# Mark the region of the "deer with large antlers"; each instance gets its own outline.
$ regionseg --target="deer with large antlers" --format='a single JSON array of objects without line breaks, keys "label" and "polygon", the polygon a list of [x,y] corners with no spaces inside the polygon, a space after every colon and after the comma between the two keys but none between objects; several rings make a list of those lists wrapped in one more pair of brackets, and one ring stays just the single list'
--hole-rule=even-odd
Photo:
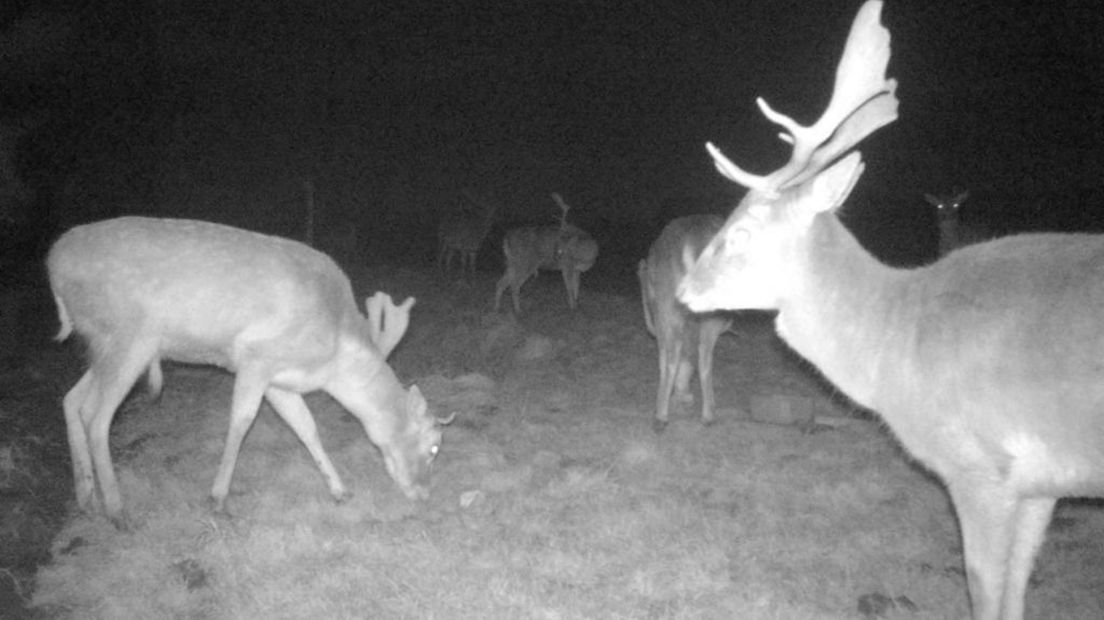
[{"label": "deer with large antlers", "polygon": [[220,366],[235,373],[229,432],[211,493],[215,509],[223,510],[240,447],[264,398],[309,450],[335,500],[341,501],[349,495],[320,442],[316,426],[301,394],[325,390],[361,422],[371,440],[380,450],[388,473],[404,494],[413,499],[426,497],[425,477],[441,443],[440,421],[427,413],[427,403],[416,386],[405,389],[385,360],[406,331],[413,297],[398,306],[382,292],[366,300],[367,318],[357,308],[349,279],[329,257],[298,242],[202,221],[126,217],[76,227],[59,237],[47,257],[50,284],[58,307],[61,341],[75,331],[88,342],[91,366],[63,399],[78,506],[88,512],[94,507],[97,480],[106,514],[120,529],[127,524],[108,446],[109,427],[119,405],[140,376],[146,372],[152,390],[161,389],[161,359]]},{"label": "deer with large antlers", "polygon": [[591,236],[580,228],[567,222],[567,213],[570,207],[557,192],[552,197],[561,210],[560,221],[557,226],[533,226],[510,229],[502,241],[506,270],[496,285],[494,304],[495,311],[499,311],[502,295],[508,286],[511,290],[514,312],[520,313],[520,287],[541,270],[557,270],[561,272],[567,294],[569,308],[574,310],[578,303],[580,275],[592,267],[598,255],[598,244]]},{"label": "deer with large antlers", "polygon": [[656,338],[658,347],[659,379],[653,428],[658,432],[667,426],[672,398],[683,402],[690,401],[689,383],[694,373],[695,364],[693,356],[696,352],[696,364],[701,391],[701,418],[704,425],[714,422],[715,404],[712,367],[714,348],[718,338],[731,326],[731,317],[722,312],[690,313],[676,297],[678,286],[700,252],[723,225],[724,219],[715,215],[692,215],[671,220],[650,247],[647,258],[639,262],[638,269],[646,328]]},{"label": "deer with large antlers", "polygon": [[854,401],[879,413],[910,454],[944,480],[959,517],[973,615],[976,620],[1022,619],[1028,579],[1058,497],[1104,495],[1104,342],[1099,313],[1104,296],[1104,235],[1036,234],[1009,237],[960,249],[931,265],[913,270],[892,269],[873,258],[841,223],[837,212],[864,170],[859,152],[846,153],[867,135],[896,118],[895,82],[884,77],[890,54],[889,34],[880,24],[881,1],[867,1],[857,15],[838,69],[833,96],[825,114],[813,126],[803,127],[759,101],[767,118],[782,126],[793,153],[785,166],[763,177],[749,174],[708,145],[720,172],[750,190],[683,280],[678,296],[693,310],[775,309],[777,333]]}]

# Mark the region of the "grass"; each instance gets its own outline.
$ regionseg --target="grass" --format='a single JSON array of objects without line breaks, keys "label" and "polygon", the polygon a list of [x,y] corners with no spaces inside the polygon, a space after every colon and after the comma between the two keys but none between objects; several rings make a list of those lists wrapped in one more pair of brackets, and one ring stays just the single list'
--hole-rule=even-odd
[{"label": "grass", "polygon": [[[53,542],[53,562],[39,571],[33,603],[38,616],[56,618],[787,618],[940,618],[965,616],[967,603],[957,525],[947,496],[937,481],[910,464],[880,423],[853,412],[777,342],[762,318],[737,322],[737,334],[721,339],[717,353],[719,423],[707,428],[698,423],[696,405],[679,410],[661,436],[651,432],[655,374],[654,344],[643,329],[638,299],[584,290],[580,311],[567,313],[558,280],[546,275],[523,291],[528,311],[517,319],[488,312],[492,277],[448,285],[429,272],[383,269],[359,277],[398,296],[419,296],[410,333],[391,361],[399,374],[420,384],[439,413],[458,410],[437,466],[430,499],[418,505],[403,498],[384,473],[381,460],[355,421],[323,394],[309,397],[325,446],[355,497],[335,506],[305,450],[272,412],[264,409],[245,442],[229,499],[233,518],[214,516],[203,503],[219,461],[228,415],[230,376],[214,369],[171,366],[160,403],[135,393],[117,417],[112,442],[124,500],[137,525],[132,532],[117,532],[101,517],[73,516]],[[1084,567],[1104,565],[1099,505],[1062,503],[1036,572],[1027,609],[1034,618],[1104,617],[1104,576]],[[785,394],[815,399],[819,415],[846,416],[847,423],[835,428],[764,425],[742,416],[752,394]]]}]

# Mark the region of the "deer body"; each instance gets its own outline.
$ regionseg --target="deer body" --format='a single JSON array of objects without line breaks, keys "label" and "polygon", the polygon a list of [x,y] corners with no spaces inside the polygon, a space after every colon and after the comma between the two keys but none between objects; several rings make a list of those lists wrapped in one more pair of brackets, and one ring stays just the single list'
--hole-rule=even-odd
[{"label": "deer body", "polygon": [[833,97],[821,119],[804,127],[759,101],[765,116],[783,127],[793,155],[782,168],[763,176],[749,174],[708,144],[720,172],[750,190],[683,280],[678,296],[692,310],[775,309],[777,333],[853,400],[878,412],[909,453],[941,477],[948,489],[959,519],[973,617],[977,620],[1021,620],[1029,577],[1057,499],[1066,496],[1104,496],[1104,330],[1100,329],[1099,309],[1104,301],[1104,236],[1057,234],[1018,235],[961,248],[926,267],[905,271],[884,266],[861,247],[836,214],[864,170],[859,153],[848,151],[866,135],[896,118],[895,82],[883,77],[889,58],[889,34],[878,23],[882,2],[867,0],[856,18],[837,72]]},{"label": "deer body", "polygon": [[60,237],[46,260],[61,324],[60,341],[75,331],[89,343],[91,367],[65,397],[64,403],[78,503],[86,511],[93,505],[97,479],[108,516],[123,525],[122,504],[108,450],[108,430],[116,409],[140,375],[148,371],[152,388],[161,386],[160,359],[216,365],[235,373],[229,434],[212,492],[217,509],[223,509],[241,443],[263,399],[267,399],[310,451],[335,500],[349,495],[319,441],[316,426],[300,394],[323,389],[357,417],[380,450],[390,475],[408,497],[424,497],[422,478],[440,443],[440,434],[417,387],[405,390],[385,360],[404,332],[413,298],[397,308],[378,294],[368,302],[369,319],[359,314],[348,279],[329,257],[297,242],[207,222],[126,217],[77,227]]},{"label": "deer body", "polygon": [[696,215],[675,219],[668,224],[650,248],[647,259],[640,261],[638,269],[646,327],[656,337],[658,346],[659,378],[654,427],[658,431],[666,427],[672,396],[685,402],[690,398],[688,388],[695,366],[692,356],[696,353],[701,395],[701,417],[704,424],[714,422],[715,403],[712,376],[713,351],[718,337],[731,326],[731,318],[724,313],[694,314],[676,299],[677,287],[697,256],[725,222],[721,217],[712,215]]},{"label": "deer body", "polygon": [[[741,278],[714,283],[728,293],[702,305],[687,297],[690,308],[775,308],[777,332],[792,348],[815,364],[825,377],[858,403],[878,412],[911,455],[941,477],[952,496],[962,529],[965,557],[976,618],[1021,618],[1027,581],[1057,498],[1067,496],[1104,496],[1104,339],[1097,310],[1104,301],[1104,236],[1048,234],[1019,235],[964,248],[932,265],[909,271],[888,268],[869,255],[831,212],[800,214],[801,205],[778,205],[763,235],[789,233],[769,262],[784,273],[766,303],[741,289],[755,290],[761,273],[745,272]],[[807,219],[807,229],[793,225]]]},{"label": "deer body", "polygon": [[564,223],[558,226],[541,226],[517,228],[508,231],[503,241],[505,272],[496,285],[494,309],[499,311],[502,295],[508,286],[511,290],[514,312],[520,313],[520,287],[540,270],[560,270],[567,294],[569,308],[575,309],[577,305],[581,273],[588,271],[593,266],[598,254],[598,245],[590,235],[574,225]]}]

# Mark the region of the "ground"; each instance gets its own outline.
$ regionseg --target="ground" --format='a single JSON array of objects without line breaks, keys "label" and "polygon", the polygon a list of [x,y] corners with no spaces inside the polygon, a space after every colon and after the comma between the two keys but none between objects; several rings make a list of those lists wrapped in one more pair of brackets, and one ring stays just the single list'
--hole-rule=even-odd
[{"label": "ground", "polygon": [[[446,432],[428,501],[411,503],[397,492],[356,421],[323,394],[308,397],[328,451],[355,496],[335,506],[305,451],[275,415],[265,409],[245,442],[229,500],[231,517],[214,516],[205,503],[225,434],[231,377],[217,369],[169,365],[162,397],[154,402],[137,388],[118,413],[111,438],[114,460],[134,530],[119,533],[100,516],[69,513],[72,498],[60,398],[81,372],[80,346],[47,342],[52,326],[37,330],[25,363],[6,371],[0,404],[9,433],[0,445],[0,482],[4,482],[4,617],[258,617],[503,618],[938,617],[962,615],[967,606],[961,552],[953,511],[940,483],[911,463],[877,419],[852,407],[775,337],[769,315],[741,315],[717,346],[717,424],[701,425],[696,402],[676,408],[664,433],[651,430],[657,372],[654,341],[646,332],[632,281],[600,274],[585,279],[579,309],[569,312],[558,276],[546,274],[524,288],[522,315],[490,310],[494,273],[460,279],[423,267],[380,266],[352,272],[359,296],[378,289],[418,299],[408,334],[389,361],[403,380],[421,386],[436,414],[459,413]],[[1063,503],[1035,574],[1028,610],[1048,609],[1048,617],[1093,617],[1103,609],[1101,576],[1077,570],[1104,558],[1095,530],[1103,520],[1096,504]],[[49,299],[39,299],[32,314],[52,320]]]}]

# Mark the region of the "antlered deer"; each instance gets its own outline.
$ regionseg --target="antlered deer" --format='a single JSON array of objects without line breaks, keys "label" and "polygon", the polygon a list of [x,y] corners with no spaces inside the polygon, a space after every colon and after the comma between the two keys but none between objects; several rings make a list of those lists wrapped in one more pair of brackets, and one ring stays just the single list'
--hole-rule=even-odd
[{"label": "antlered deer", "polygon": [[441,271],[448,273],[454,255],[458,257],[460,274],[474,274],[477,255],[492,227],[498,206],[492,202],[480,202],[467,192],[463,193],[471,201],[480,204],[482,210],[479,214],[453,215],[444,217],[439,221],[438,234],[439,247],[438,262]]},{"label": "antlered deer", "polygon": [[659,432],[668,424],[668,413],[673,392],[678,400],[689,401],[689,383],[694,371],[693,353],[697,353],[697,365],[701,390],[701,417],[704,424],[713,423],[715,406],[712,376],[713,351],[718,337],[730,327],[731,319],[726,313],[712,312],[698,314],[690,312],[676,298],[677,287],[695,259],[724,223],[723,218],[715,215],[694,215],[676,219],[670,222],[651,246],[647,258],[640,261],[638,268],[645,320],[648,331],[656,337],[658,346],[659,379],[654,428]]},{"label": "antlered deer", "polygon": [[1022,618],[1029,575],[1058,497],[1104,495],[1104,336],[1099,315],[1104,299],[1104,235],[1034,234],[1008,237],[959,249],[932,265],[912,270],[892,269],[873,258],[841,223],[836,212],[864,170],[859,152],[842,155],[868,134],[896,118],[895,81],[883,78],[889,56],[889,35],[879,24],[881,1],[868,1],[859,11],[838,70],[833,97],[822,119],[806,128],[759,102],[766,116],[784,128],[794,149],[789,163],[766,176],[751,176],[708,145],[721,173],[750,190],[684,279],[678,296],[693,310],[777,309],[778,334],[856,402],[878,412],[910,453],[944,480],[959,516],[973,615],[978,620]]},{"label": "antlered deer", "polygon": [[538,226],[517,228],[508,231],[503,241],[505,272],[496,285],[494,308],[496,312],[500,309],[501,297],[507,286],[511,289],[514,311],[520,313],[519,293],[522,285],[541,270],[557,270],[561,272],[567,293],[569,308],[573,310],[577,306],[581,273],[588,271],[593,266],[598,254],[598,244],[588,233],[565,220],[569,207],[558,194],[551,194],[562,210],[561,220],[559,226]]},{"label": "antlered deer", "polygon": [[926,201],[936,208],[939,230],[939,256],[941,257],[958,248],[991,239],[995,236],[989,232],[974,226],[970,226],[962,223],[960,217],[960,211],[962,204],[969,198],[969,190],[943,196],[926,193],[924,195]]},{"label": "antlered deer", "polygon": [[413,298],[396,307],[387,296],[379,293],[366,301],[367,318],[358,311],[349,279],[329,257],[298,242],[202,221],[126,217],[75,227],[57,240],[47,258],[50,283],[58,308],[61,341],[75,331],[90,345],[90,368],[63,398],[78,506],[91,511],[98,479],[105,512],[119,528],[126,524],[108,445],[109,426],[118,406],[141,374],[148,371],[152,389],[161,388],[160,360],[218,365],[235,373],[229,433],[211,493],[215,508],[222,511],[241,444],[264,398],[289,425],[312,455],[336,501],[349,496],[321,444],[315,424],[301,394],[316,390],[326,390],[361,422],[371,440],[381,451],[388,474],[409,498],[426,497],[424,479],[441,443],[440,421],[427,414],[427,403],[416,386],[405,390],[385,360],[406,330]]}]

